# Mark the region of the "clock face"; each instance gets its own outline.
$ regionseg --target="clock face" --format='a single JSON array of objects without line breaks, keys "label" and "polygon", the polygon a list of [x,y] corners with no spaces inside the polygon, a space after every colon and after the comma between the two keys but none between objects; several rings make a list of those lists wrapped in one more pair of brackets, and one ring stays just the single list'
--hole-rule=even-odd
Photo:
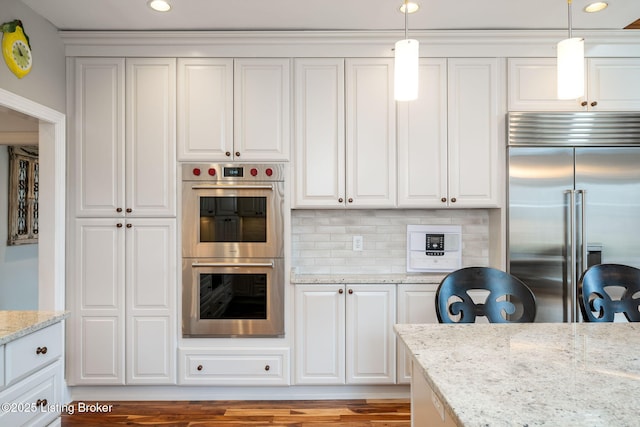
[{"label": "clock face", "polygon": [[17,66],[26,71],[31,67],[32,59],[30,50],[28,46],[24,42],[20,40],[16,40],[13,44],[12,49],[12,56]]}]

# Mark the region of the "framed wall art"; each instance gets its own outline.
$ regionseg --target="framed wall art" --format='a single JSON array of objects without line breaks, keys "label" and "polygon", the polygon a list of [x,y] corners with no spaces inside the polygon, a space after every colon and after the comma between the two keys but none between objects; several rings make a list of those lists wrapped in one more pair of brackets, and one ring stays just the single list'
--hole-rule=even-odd
[{"label": "framed wall art", "polygon": [[34,244],[38,243],[39,221],[39,169],[38,146],[9,146],[9,200],[8,205],[9,209],[8,222],[8,245]]}]

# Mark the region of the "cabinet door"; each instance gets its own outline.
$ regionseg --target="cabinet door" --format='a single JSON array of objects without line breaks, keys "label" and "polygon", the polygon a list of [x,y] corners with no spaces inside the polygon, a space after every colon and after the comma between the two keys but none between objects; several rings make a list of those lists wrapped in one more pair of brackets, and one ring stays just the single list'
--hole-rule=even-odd
[{"label": "cabinet door", "polygon": [[346,59],[346,125],[347,131],[346,176],[346,189],[347,207],[395,207],[396,203],[396,119],[395,102],[393,98],[393,59],[377,58],[373,59]]},{"label": "cabinet door", "polygon": [[447,66],[446,59],[425,59],[420,59],[419,78],[419,95],[416,101],[398,103],[398,206],[410,208],[417,207],[446,207],[447,197]]},{"label": "cabinet door", "polygon": [[295,285],[295,341],[296,345],[295,360],[295,383],[300,384],[344,384],[345,380],[345,302],[343,285]]},{"label": "cabinet door", "polygon": [[499,207],[502,199],[501,194],[503,185],[501,179],[504,167],[500,147],[504,147],[504,108],[502,82],[503,76],[501,60],[480,58],[464,59],[449,59],[448,68],[448,130],[449,207]]},{"label": "cabinet door", "polygon": [[127,333],[126,371],[128,384],[175,384],[176,376],[176,294],[176,219],[127,219],[126,231],[126,311]]},{"label": "cabinet door", "polygon": [[290,137],[290,60],[274,58],[256,58],[252,59],[235,59],[234,82],[234,155],[235,160],[288,160]]},{"label": "cabinet door", "polygon": [[68,151],[70,160],[69,175],[73,197],[75,216],[87,217],[122,216],[115,211],[124,208],[125,197],[124,177],[125,111],[125,59],[111,58],[75,58],[72,78],[73,89],[72,108],[73,124],[69,130],[71,147]]},{"label": "cabinet door", "polygon": [[127,81],[126,102],[127,113],[126,118],[126,206],[127,216],[176,216],[176,156],[175,127],[176,79],[176,59],[145,59],[126,59],[126,77]]},{"label": "cabinet door", "polygon": [[345,187],[345,146],[344,101],[344,59],[296,59],[295,64],[295,120],[294,207],[344,207]]},{"label": "cabinet door", "polygon": [[582,104],[585,98],[565,100],[557,99],[557,58],[509,58],[508,63],[508,111],[581,111],[586,109]]},{"label": "cabinet door", "polygon": [[203,58],[185,58],[178,60],[177,78],[178,86],[177,90],[178,102],[178,161],[202,161],[227,160],[232,156],[233,150],[233,59]]},{"label": "cabinet door", "polygon": [[396,320],[396,285],[370,285],[348,285],[346,301],[346,383],[351,384],[393,384],[396,380],[396,338],[393,330],[393,326]]},{"label": "cabinet door", "polygon": [[124,340],[125,334],[124,311],[125,267],[124,242],[125,234],[122,219],[76,219],[74,224],[73,235],[74,248],[72,254],[73,266],[70,272],[69,305],[72,315],[69,320],[73,332],[69,334],[68,368],[70,385],[105,384],[124,384]]},{"label": "cabinet door", "polygon": [[[438,285],[436,284],[399,284],[397,290],[397,323],[402,324],[413,324],[438,323],[435,306],[435,295]],[[409,383],[411,378],[411,355],[407,354],[406,347],[400,342],[398,342],[397,350],[398,360],[398,383]]]},{"label": "cabinet door", "polygon": [[621,111],[640,110],[640,58],[590,58],[588,62],[588,86],[589,108],[595,110],[616,110]]}]

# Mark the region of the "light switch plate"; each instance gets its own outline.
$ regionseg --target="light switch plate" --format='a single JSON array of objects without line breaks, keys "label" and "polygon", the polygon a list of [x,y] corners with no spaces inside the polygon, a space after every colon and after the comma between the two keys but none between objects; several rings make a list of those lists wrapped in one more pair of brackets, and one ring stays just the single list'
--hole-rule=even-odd
[{"label": "light switch plate", "polygon": [[363,236],[353,236],[353,248],[352,246],[353,251],[362,251],[363,249]]}]

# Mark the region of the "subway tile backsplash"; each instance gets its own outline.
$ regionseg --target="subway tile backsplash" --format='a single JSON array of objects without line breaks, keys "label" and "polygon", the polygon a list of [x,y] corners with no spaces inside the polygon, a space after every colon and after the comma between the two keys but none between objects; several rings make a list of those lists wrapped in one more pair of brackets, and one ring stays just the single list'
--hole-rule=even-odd
[{"label": "subway tile backsplash", "polygon": [[[458,224],[462,226],[462,266],[489,266],[489,215],[487,210],[481,209],[447,210],[404,210],[400,209],[386,210],[292,210],[292,264],[297,274],[406,274],[406,225],[411,224]],[[352,236],[363,236],[363,251],[353,251]]]}]

